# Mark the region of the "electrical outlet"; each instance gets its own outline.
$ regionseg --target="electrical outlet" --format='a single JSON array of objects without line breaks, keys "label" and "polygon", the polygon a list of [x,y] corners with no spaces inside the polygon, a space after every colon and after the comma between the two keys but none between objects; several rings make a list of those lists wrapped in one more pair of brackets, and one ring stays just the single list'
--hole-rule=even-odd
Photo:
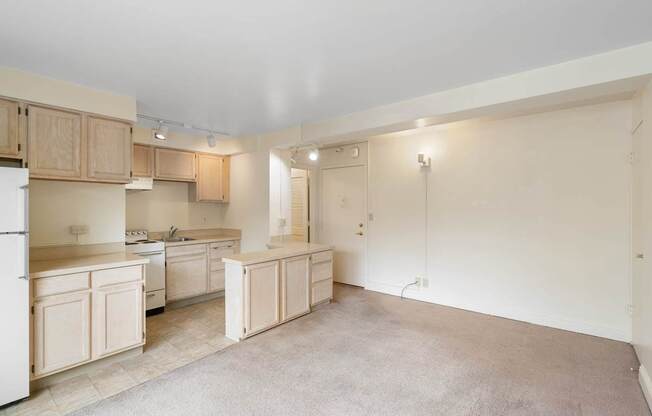
[{"label": "electrical outlet", "polygon": [[416,285],[417,287],[421,287],[423,282],[421,277],[420,276],[416,276],[415,279]]},{"label": "electrical outlet", "polygon": [[421,280],[421,284],[420,286],[424,288],[428,288],[429,286],[429,279],[427,278],[422,278]]},{"label": "electrical outlet", "polygon": [[89,234],[88,233],[90,228],[86,225],[71,225],[69,229],[70,230],[70,234],[75,235]]},{"label": "electrical outlet", "polygon": [[634,306],[632,304],[628,304],[627,307],[627,311],[630,316],[633,316],[634,312]]}]

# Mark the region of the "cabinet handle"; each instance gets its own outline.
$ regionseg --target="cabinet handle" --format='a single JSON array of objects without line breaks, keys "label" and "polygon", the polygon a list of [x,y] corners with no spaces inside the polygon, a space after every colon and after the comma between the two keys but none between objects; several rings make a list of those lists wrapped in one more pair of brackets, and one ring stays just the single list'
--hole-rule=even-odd
[{"label": "cabinet handle", "polygon": [[153,297],[157,294],[153,293],[147,293],[146,296],[148,298]]}]

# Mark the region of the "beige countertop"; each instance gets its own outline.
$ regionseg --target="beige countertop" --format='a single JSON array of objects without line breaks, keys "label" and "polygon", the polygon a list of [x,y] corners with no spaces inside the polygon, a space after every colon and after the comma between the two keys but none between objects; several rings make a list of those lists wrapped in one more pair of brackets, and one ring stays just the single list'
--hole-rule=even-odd
[{"label": "beige countertop", "polygon": [[245,266],[247,265],[277,260],[284,258],[297,256],[315,253],[332,249],[332,246],[320,244],[300,242],[275,242],[268,244],[269,250],[236,254],[221,258],[226,263],[233,263]]},{"label": "beige countertop", "polygon": [[[193,239],[188,241],[165,242],[166,247],[182,246],[196,244],[203,244],[215,242],[232,241],[241,241],[241,233],[239,230],[229,229],[202,229],[198,230],[179,230],[176,234],[177,237],[188,237]],[[155,240],[163,241],[165,236],[167,236],[167,232],[150,232],[149,238]]]},{"label": "beige countertop", "polygon": [[148,259],[137,255],[124,252],[115,252],[113,253],[92,255],[77,257],[43,260],[30,261],[30,278],[34,279],[38,278],[93,271],[110,268],[123,267],[150,263]]}]

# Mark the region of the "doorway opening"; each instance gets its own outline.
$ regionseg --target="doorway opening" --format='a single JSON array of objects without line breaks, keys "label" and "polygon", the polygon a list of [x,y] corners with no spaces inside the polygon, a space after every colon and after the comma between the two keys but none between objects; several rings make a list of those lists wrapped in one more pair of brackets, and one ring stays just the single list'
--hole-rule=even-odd
[{"label": "doorway opening", "polygon": [[310,173],[308,169],[291,168],[291,233],[294,240],[307,242],[311,242],[310,233]]}]

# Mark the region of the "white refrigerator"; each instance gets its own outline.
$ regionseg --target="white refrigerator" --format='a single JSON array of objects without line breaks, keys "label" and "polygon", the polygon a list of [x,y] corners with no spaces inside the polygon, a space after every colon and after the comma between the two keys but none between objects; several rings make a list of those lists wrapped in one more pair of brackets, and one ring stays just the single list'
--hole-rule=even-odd
[{"label": "white refrigerator", "polygon": [[29,395],[29,377],[30,371],[29,348],[29,270],[28,183],[28,169],[0,167],[0,406],[25,398]]}]

